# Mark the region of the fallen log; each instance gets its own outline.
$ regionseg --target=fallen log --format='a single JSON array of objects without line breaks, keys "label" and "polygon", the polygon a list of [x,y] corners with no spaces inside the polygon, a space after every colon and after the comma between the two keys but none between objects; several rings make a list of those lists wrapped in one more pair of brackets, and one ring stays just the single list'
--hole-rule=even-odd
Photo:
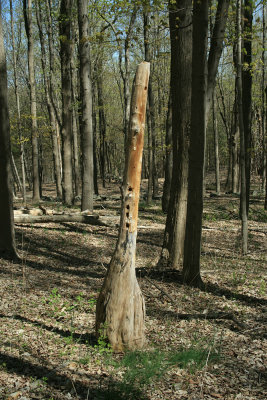
[{"label": "fallen log", "polygon": [[14,221],[16,224],[21,223],[43,223],[50,222],[54,223],[69,222],[74,222],[90,224],[90,225],[107,226],[115,227],[115,223],[107,219],[99,218],[99,216],[95,215],[71,214],[38,215],[23,214],[14,216]]}]

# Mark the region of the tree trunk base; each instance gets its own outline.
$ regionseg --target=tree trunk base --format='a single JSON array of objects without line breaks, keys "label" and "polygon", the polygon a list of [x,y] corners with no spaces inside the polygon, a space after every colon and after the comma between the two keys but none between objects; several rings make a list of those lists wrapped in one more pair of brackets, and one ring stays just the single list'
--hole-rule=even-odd
[{"label": "tree trunk base", "polygon": [[144,300],[135,275],[135,269],[133,265],[135,252],[130,251],[127,261],[123,261],[123,257],[116,255],[112,260],[97,302],[96,313],[96,327],[97,337],[108,341],[115,352],[120,352],[128,349],[132,350],[142,348],[145,342],[144,326],[145,310]]}]

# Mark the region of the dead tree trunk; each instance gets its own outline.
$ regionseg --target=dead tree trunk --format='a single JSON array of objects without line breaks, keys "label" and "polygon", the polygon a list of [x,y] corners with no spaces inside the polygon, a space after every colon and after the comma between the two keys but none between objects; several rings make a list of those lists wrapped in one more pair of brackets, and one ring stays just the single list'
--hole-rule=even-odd
[{"label": "dead tree trunk", "polygon": [[150,64],[144,61],[138,66],[133,86],[128,137],[128,142],[122,192],[122,204],[119,236],[115,252],[112,258],[97,302],[96,317],[96,329],[97,335],[105,336],[115,351],[120,351],[126,348],[130,349],[141,348],[144,343],[144,323],[145,309],[144,300],[135,275],[135,262],[137,227],[138,206],[140,187],[145,118]]}]

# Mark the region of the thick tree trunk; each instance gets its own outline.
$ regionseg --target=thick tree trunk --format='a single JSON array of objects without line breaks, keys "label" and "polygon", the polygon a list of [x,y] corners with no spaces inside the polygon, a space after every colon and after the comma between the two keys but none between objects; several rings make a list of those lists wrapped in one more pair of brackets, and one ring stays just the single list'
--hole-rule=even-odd
[{"label": "thick tree trunk", "polygon": [[14,230],[13,211],[12,183],[11,160],[10,134],[9,115],[7,96],[7,81],[6,62],[3,37],[2,24],[2,15],[1,2],[0,4],[0,222],[1,220],[0,229],[0,257],[3,258],[16,260],[18,256],[16,251]]},{"label": "thick tree trunk", "polygon": [[113,256],[97,302],[96,317],[96,329],[97,335],[106,337],[115,351],[139,348],[143,346],[145,338],[144,333],[144,325],[145,309],[144,300],[135,275],[135,260],[139,196],[140,188],[145,119],[149,74],[149,63],[144,62],[138,66],[134,83],[132,96],[127,150],[123,185],[122,190],[122,204],[119,236],[115,252]]},{"label": "thick tree trunk", "polygon": [[34,69],[34,44],[32,26],[32,0],[23,0],[23,6],[25,26],[28,42],[28,71],[29,75],[30,97],[31,123],[32,145],[32,168],[33,190],[33,201],[40,201],[40,188],[39,165],[39,147],[38,142],[37,119],[36,90],[35,78]]},{"label": "thick tree trunk", "polygon": [[91,82],[90,59],[89,28],[87,2],[86,0],[78,0],[77,4],[78,8],[79,38],[80,73],[80,96],[82,104],[81,117],[81,123],[80,127],[81,131],[82,147],[82,202],[81,209],[83,210],[93,210],[94,177],[93,174],[93,132],[92,109],[92,86]]},{"label": "thick tree trunk", "polygon": [[60,21],[59,25],[60,41],[61,72],[62,100],[62,125],[61,129],[62,141],[62,151],[63,173],[63,202],[67,205],[71,205],[73,202],[73,193],[72,170],[72,115],[71,92],[71,53],[72,49],[71,42],[71,28],[72,8],[73,0],[61,0],[60,13]]},{"label": "thick tree trunk", "polygon": [[240,159],[241,181],[240,204],[240,212],[242,223],[242,251],[243,255],[247,254],[248,238],[247,206],[246,176],[245,139],[244,128],[243,106],[242,77],[242,39],[241,6],[241,0],[237,0],[236,20],[237,42],[237,85],[238,107],[239,118],[240,138]]},{"label": "thick tree trunk", "polygon": [[187,215],[185,241],[183,271],[183,279],[185,283],[194,286],[202,286],[202,281],[200,275],[200,263],[201,247],[202,225],[203,201],[203,179],[205,150],[206,114],[207,76],[207,60],[206,56],[207,52],[208,26],[208,0],[204,0],[201,2],[194,2],[193,15],[193,45],[192,68],[192,91],[191,114],[191,128],[189,154],[188,200],[187,207]]},{"label": "thick tree trunk", "polygon": [[[171,190],[164,236],[161,260],[167,259],[168,264],[173,268],[178,269],[183,259],[188,189],[187,183],[188,179],[188,153],[190,126],[191,84],[192,48],[192,0],[177,1],[174,3],[170,1],[170,10],[169,14],[170,22],[171,48],[171,85],[172,107],[172,126],[173,148],[173,164]],[[179,20],[179,24],[177,26],[177,20]]]}]

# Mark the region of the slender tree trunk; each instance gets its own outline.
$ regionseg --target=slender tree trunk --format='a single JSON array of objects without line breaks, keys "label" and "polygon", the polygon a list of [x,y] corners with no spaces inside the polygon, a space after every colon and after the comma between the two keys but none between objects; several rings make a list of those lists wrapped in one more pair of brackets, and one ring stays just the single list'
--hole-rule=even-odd
[{"label": "slender tree trunk", "polygon": [[177,1],[174,4],[171,0],[169,13],[170,23],[171,49],[171,85],[172,107],[172,127],[173,149],[173,164],[171,188],[166,224],[165,229],[161,260],[167,259],[168,264],[173,268],[178,269],[183,259],[188,189],[187,183],[188,179],[188,153],[190,126],[191,88],[192,46],[192,0]]},{"label": "slender tree trunk", "polygon": [[247,215],[249,211],[250,185],[251,167],[251,158],[252,138],[251,134],[252,98],[252,61],[252,31],[253,9],[253,0],[244,0],[244,46],[244,50],[242,51],[243,57],[242,80],[242,89],[243,95],[242,100],[243,114],[243,118],[245,149],[245,159],[246,181],[246,199]]},{"label": "slender tree trunk", "polygon": [[201,247],[202,225],[203,201],[203,179],[205,148],[206,114],[207,76],[207,60],[208,18],[208,0],[202,0],[201,2],[195,1],[193,8],[193,45],[192,68],[192,91],[191,114],[191,128],[189,152],[189,166],[188,193],[187,214],[184,255],[183,272],[183,279],[185,283],[194,286],[202,286],[202,281],[200,275],[200,263]]},{"label": "slender tree trunk", "polygon": [[80,75],[80,96],[82,104],[81,122],[82,154],[82,210],[93,210],[93,204],[94,182],[93,169],[93,132],[92,109],[92,86],[91,82],[90,59],[89,30],[88,17],[87,0],[77,0],[78,12],[79,36]]},{"label": "slender tree trunk", "polygon": [[71,26],[72,10],[73,0],[61,0],[60,13],[60,21],[59,25],[60,41],[61,72],[62,100],[62,125],[61,129],[62,141],[62,151],[63,173],[63,202],[67,205],[71,205],[73,202],[73,193],[72,170],[72,115],[71,92],[71,54],[72,50],[71,39]]},{"label": "slender tree trunk", "polygon": [[54,109],[52,105],[51,97],[51,93],[49,90],[49,85],[46,72],[46,59],[45,46],[43,34],[43,25],[41,5],[40,0],[36,6],[36,15],[39,32],[40,43],[41,47],[41,57],[43,74],[45,94],[46,98],[47,108],[50,122],[51,132],[52,145],[54,166],[54,173],[56,184],[57,198],[61,199],[62,197],[61,174],[59,154],[57,135],[56,119]]},{"label": "slender tree trunk", "polygon": [[[94,192],[97,196],[99,193],[98,189],[98,185],[97,176],[98,176],[97,171],[97,131],[96,133],[97,128],[96,113],[95,106],[96,102],[95,97],[95,86],[96,85],[92,84],[92,100],[93,98],[92,105],[92,111],[93,131],[93,161],[94,181]],[[95,80],[96,79],[93,79],[93,83]]]},{"label": "slender tree trunk", "polygon": [[1,1],[0,3],[0,222],[1,220],[0,229],[0,257],[2,258],[16,260],[18,257],[15,242],[14,225],[13,208],[12,185],[11,158],[10,135],[9,114],[7,96],[7,78],[6,61],[3,37],[2,24],[2,12]]},{"label": "slender tree trunk", "polygon": [[171,97],[171,93],[169,94],[168,111],[166,121],[166,133],[165,144],[166,148],[165,167],[165,176],[163,189],[162,204],[162,210],[166,213],[168,209],[168,206],[170,197],[171,183],[173,163],[173,159],[172,136],[172,110]]},{"label": "slender tree trunk", "polygon": [[216,110],[216,106],[214,97],[214,93],[213,96],[213,123],[214,143],[214,148],[215,168],[215,174],[216,188],[216,192],[219,196],[220,192],[220,172],[219,155],[219,151],[218,132],[217,117]]},{"label": "slender tree trunk", "polygon": [[96,328],[97,336],[101,335],[107,338],[115,351],[130,350],[142,347],[145,339],[144,332],[144,325],[145,309],[144,300],[135,275],[135,262],[137,227],[142,160],[142,156],[144,140],[144,130],[149,72],[149,63],[144,62],[138,66],[134,83],[131,104],[130,120],[124,177],[122,192],[122,204],[119,236],[115,252],[113,256],[97,302],[96,315]]},{"label": "slender tree trunk", "polygon": [[[149,134],[150,138],[148,151],[149,155],[148,159],[149,163],[148,190],[147,202],[150,203],[152,200],[152,187],[153,189],[153,197],[156,197],[158,194],[158,178],[157,173],[156,150],[156,134],[155,107],[155,103],[153,89],[153,65],[151,64],[150,78],[148,90],[148,100],[147,104],[149,128]],[[151,24],[150,11],[150,2],[149,0],[147,6],[145,6],[143,15],[144,25],[144,39],[145,61],[152,63],[152,51],[150,41],[150,28]]]},{"label": "slender tree trunk", "polygon": [[35,77],[34,70],[34,43],[32,27],[32,0],[23,0],[23,6],[25,26],[28,42],[28,71],[29,75],[30,97],[31,121],[32,145],[32,167],[33,189],[33,201],[40,201],[40,189],[39,166],[39,148],[38,141],[37,118],[36,91]]},{"label": "slender tree trunk", "polygon": [[[265,185],[265,200],[264,209],[267,210],[267,170],[265,170],[265,176],[266,180]],[[265,102],[266,109],[265,110],[265,119],[266,117],[265,124],[265,128],[267,125],[267,85],[265,88],[266,101]],[[267,146],[265,146],[265,157],[266,159],[265,168],[267,168]]]},{"label": "slender tree trunk", "polygon": [[246,176],[245,144],[244,127],[243,109],[242,76],[242,37],[241,8],[241,0],[237,0],[237,8],[236,12],[237,16],[236,20],[237,38],[237,82],[238,104],[239,121],[240,133],[240,158],[241,180],[240,205],[241,216],[242,222],[242,251],[243,255],[247,254],[248,238],[247,206]]},{"label": "slender tree trunk", "polygon": [[23,204],[25,207],[26,203],[26,182],[25,175],[24,152],[24,144],[22,134],[21,122],[20,101],[19,93],[18,89],[17,66],[17,60],[15,52],[14,26],[13,13],[13,7],[12,0],[10,0],[10,16],[11,28],[12,50],[13,62],[14,80],[15,92],[17,112],[17,117],[18,121],[17,124],[19,136],[20,146],[20,159],[21,163],[22,183],[22,190]]},{"label": "slender tree trunk", "polygon": [[100,160],[101,170],[102,184],[104,189],[105,187],[105,175],[106,167],[105,163],[106,157],[106,120],[104,107],[103,92],[103,83],[102,85],[103,77],[103,64],[102,55],[100,55],[98,66],[97,79],[98,104],[99,116],[99,124],[100,146]]},{"label": "slender tree trunk", "polygon": [[[239,122],[238,110],[237,109],[238,104],[237,100],[237,94],[234,106],[234,110],[233,123],[231,135],[231,142],[232,164],[232,193],[238,193],[239,191],[239,167],[238,146],[238,139],[240,135]],[[237,92],[237,86],[235,91]],[[236,86],[237,84],[237,79],[236,81]]]}]

